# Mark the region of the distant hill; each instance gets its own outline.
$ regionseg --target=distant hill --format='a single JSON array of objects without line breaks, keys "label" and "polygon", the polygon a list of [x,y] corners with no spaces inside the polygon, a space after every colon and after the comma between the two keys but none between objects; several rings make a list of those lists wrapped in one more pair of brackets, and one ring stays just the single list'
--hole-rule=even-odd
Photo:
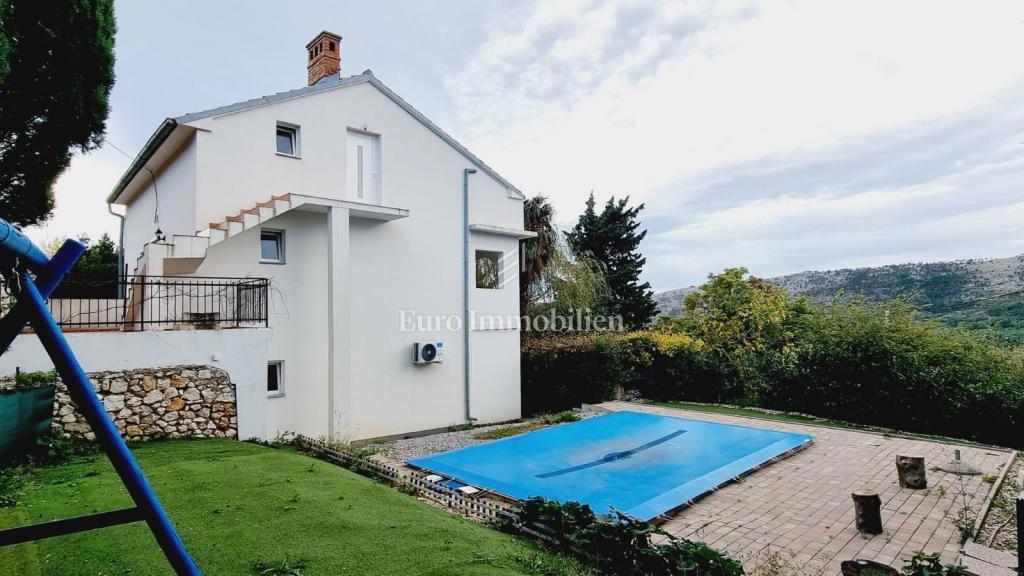
[{"label": "distant hill", "polygon": [[[815,303],[829,302],[842,290],[847,296],[861,295],[872,300],[905,298],[927,314],[949,324],[963,324],[972,328],[993,328],[1006,340],[1013,343],[1024,343],[1024,274],[1024,254],[1008,258],[891,265],[865,268],[803,272],[767,279],[793,295],[806,295]],[[682,300],[695,286],[656,293],[654,297],[660,314],[674,316],[679,314]]]}]

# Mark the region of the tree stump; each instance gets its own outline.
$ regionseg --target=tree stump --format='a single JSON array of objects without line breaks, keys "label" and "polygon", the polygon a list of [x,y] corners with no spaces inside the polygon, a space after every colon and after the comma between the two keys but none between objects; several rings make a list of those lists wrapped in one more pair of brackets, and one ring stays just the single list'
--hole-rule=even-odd
[{"label": "tree stump", "polygon": [[869,490],[863,490],[852,493],[851,495],[854,502],[856,526],[859,532],[867,534],[881,534],[883,530],[881,518],[881,500],[877,493]]},{"label": "tree stump", "polygon": [[923,489],[927,487],[925,463],[924,457],[898,455],[896,459],[896,464],[900,486],[905,488],[916,489]]},{"label": "tree stump", "polygon": [[857,559],[859,560],[849,560],[841,562],[841,572],[842,576],[899,576],[900,574],[898,570],[888,565],[869,560]]}]

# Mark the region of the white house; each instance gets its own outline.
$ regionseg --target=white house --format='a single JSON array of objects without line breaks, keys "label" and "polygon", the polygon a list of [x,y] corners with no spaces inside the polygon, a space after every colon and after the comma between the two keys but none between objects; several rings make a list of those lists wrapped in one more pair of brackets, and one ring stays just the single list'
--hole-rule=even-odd
[{"label": "white house", "polygon": [[[523,230],[523,194],[368,72],[343,78],[340,74],[340,36],[324,31],[307,45],[309,80],[307,87],[164,120],[108,197],[110,204],[124,206],[123,245],[128,273],[148,276],[259,277],[271,279],[268,307],[271,334],[266,355],[253,354],[253,362],[267,362],[266,395],[239,401],[240,428],[269,437],[285,431],[355,440],[425,431],[473,421],[499,421],[520,417],[519,323],[507,320],[518,316],[518,244],[532,234]],[[413,349],[416,342],[443,343],[442,363],[413,364]]]}]

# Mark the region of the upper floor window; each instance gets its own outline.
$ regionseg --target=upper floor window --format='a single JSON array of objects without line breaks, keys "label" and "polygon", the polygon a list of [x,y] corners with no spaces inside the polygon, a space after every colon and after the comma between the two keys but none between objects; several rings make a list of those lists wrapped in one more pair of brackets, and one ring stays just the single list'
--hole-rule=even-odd
[{"label": "upper floor window", "polygon": [[260,261],[264,263],[284,264],[284,232],[277,230],[262,230],[260,238]]},{"label": "upper floor window", "polygon": [[276,147],[277,153],[288,156],[299,157],[299,127],[295,125],[287,124],[279,122],[276,127]]}]

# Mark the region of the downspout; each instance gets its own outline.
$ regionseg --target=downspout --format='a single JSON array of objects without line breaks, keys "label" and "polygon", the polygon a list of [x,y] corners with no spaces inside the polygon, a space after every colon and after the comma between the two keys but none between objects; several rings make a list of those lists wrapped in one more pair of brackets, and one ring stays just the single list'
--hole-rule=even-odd
[{"label": "downspout", "polygon": [[464,299],[463,331],[464,335],[464,382],[465,416],[467,423],[472,423],[470,389],[471,391],[470,360],[470,260],[469,256],[470,246],[469,213],[469,174],[475,174],[478,170],[471,168],[466,168],[463,173],[463,229],[464,275],[463,279]]},{"label": "downspout", "polygon": [[[125,275],[124,234],[125,220],[123,215],[116,212],[112,209],[113,204],[108,203],[108,212],[119,219],[118,261],[118,267],[117,276]],[[118,289],[118,298],[124,298],[124,287],[121,280],[117,281]]]}]

